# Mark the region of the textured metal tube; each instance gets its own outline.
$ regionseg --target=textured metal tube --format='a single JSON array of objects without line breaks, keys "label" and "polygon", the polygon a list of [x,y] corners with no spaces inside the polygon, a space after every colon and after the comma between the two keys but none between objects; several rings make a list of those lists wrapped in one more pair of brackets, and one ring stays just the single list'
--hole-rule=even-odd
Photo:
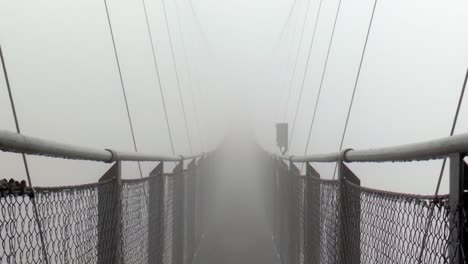
[{"label": "textured metal tube", "polygon": [[52,157],[68,159],[87,160],[104,162],[125,161],[177,161],[197,158],[202,156],[202,154],[187,156],[172,156],[156,155],[131,152],[124,152],[107,149],[96,149],[67,144],[24,135],[4,130],[0,130],[0,150],[7,152],[22,153],[26,154]]},{"label": "textured metal tube", "polygon": [[274,155],[278,158],[295,162],[335,162],[344,159],[348,162],[395,162],[440,159],[454,153],[463,153],[468,152],[468,133],[464,133],[462,134],[421,142],[373,149],[355,150],[347,150],[345,154],[341,158],[341,152],[337,152],[324,154],[316,154],[304,156],[294,156]]}]

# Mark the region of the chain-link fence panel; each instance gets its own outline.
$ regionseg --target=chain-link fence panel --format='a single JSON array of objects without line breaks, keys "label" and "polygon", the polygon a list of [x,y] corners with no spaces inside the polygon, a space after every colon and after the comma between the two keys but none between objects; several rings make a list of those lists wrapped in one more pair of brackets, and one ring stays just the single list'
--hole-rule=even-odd
[{"label": "chain-link fence panel", "polygon": [[359,223],[347,222],[346,226],[347,230],[352,225],[360,227],[359,238],[354,233],[350,240],[360,238],[360,263],[451,263],[450,259],[449,250],[458,250],[450,247],[451,232],[450,225],[451,216],[448,196],[424,196],[387,192],[361,187],[345,180],[342,185],[346,196],[354,196],[360,198],[351,202],[360,204],[360,219]]},{"label": "chain-link fence panel", "polygon": [[[48,188],[36,188],[35,197],[24,195],[8,195],[0,197],[0,238],[2,246],[0,250],[0,263],[46,263],[46,259],[50,263],[97,263],[99,258],[98,251],[98,233],[100,229],[102,237],[108,236],[115,231],[110,228],[104,228],[104,220],[111,220],[117,216],[114,214],[99,218],[99,199],[106,201],[116,189],[116,184],[112,180],[102,183],[76,186]],[[103,247],[101,254],[113,254],[112,249]],[[37,220],[34,210],[32,199],[36,202],[39,217]],[[41,241],[40,232],[41,230],[44,238],[44,246]],[[39,230],[38,219],[40,224]]]},{"label": "chain-link fence panel", "polygon": [[148,230],[149,224],[148,220],[149,214],[148,208],[149,202],[149,187],[150,179],[146,178],[145,179],[131,180],[126,180],[122,181],[121,206],[122,206],[121,221],[122,235],[120,239],[120,247],[122,263],[148,263],[148,249],[149,243]]},{"label": "chain-link fence panel", "polygon": [[275,236],[275,243],[283,264],[302,263],[306,264],[311,263],[459,263],[454,261],[454,255],[464,260],[460,263],[466,263],[465,253],[463,249],[463,236],[468,232],[464,204],[458,204],[452,209],[448,195],[430,196],[396,193],[361,187],[357,178],[346,166],[341,168],[343,175],[339,180],[323,180],[315,170],[308,164],[306,176],[301,176],[294,165],[289,165],[277,159],[274,178],[278,179],[275,188],[276,192],[274,232]]},{"label": "chain-link fence panel", "polygon": [[[185,171],[181,162],[171,174],[164,174],[162,163],[150,173],[150,177],[132,180],[120,180],[117,176],[98,183],[76,186],[36,188],[34,192],[23,183],[0,181],[0,263],[88,263],[111,264],[115,263],[128,264],[135,263],[180,264],[190,263],[196,247],[195,234],[201,233],[195,223],[195,208],[203,208],[197,202],[202,202],[197,197],[196,179],[198,174],[196,163],[192,162]],[[198,185],[198,192],[204,187]],[[38,210],[35,214],[34,204]]]}]

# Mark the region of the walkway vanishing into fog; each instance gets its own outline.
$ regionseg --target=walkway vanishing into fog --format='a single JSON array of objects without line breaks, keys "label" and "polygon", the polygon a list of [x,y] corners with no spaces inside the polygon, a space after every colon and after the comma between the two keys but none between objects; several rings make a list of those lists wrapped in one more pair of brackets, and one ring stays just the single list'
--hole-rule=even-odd
[{"label": "walkway vanishing into fog", "polygon": [[215,166],[217,178],[214,184],[215,198],[205,228],[204,236],[195,255],[195,264],[270,264],[279,263],[273,245],[272,234],[267,217],[267,212],[265,208],[261,190],[261,180],[257,160],[253,155],[255,150],[244,141],[233,141],[229,142],[219,155],[219,159]]}]

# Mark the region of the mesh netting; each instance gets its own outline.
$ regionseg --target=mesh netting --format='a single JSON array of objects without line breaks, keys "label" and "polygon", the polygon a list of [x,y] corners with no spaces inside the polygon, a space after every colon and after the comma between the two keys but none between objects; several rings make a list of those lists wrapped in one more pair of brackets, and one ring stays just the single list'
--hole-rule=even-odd
[{"label": "mesh netting", "polygon": [[[97,253],[99,216],[99,209],[98,198],[100,193],[103,200],[107,200],[104,193],[112,193],[116,186],[110,182],[78,186],[67,188],[37,188],[35,199],[38,209],[40,225],[44,235],[45,249],[49,263],[88,263],[97,262]],[[44,263],[45,260],[38,227],[33,209],[32,199],[28,196],[7,196],[0,199],[1,214],[0,219],[0,239],[2,243],[0,250],[0,257],[1,263]],[[105,221],[109,220],[115,215],[107,215]],[[104,227],[103,232],[114,232]]]},{"label": "mesh netting", "polygon": [[360,237],[360,262],[365,263],[450,263],[449,253],[450,237],[450,209],[448,196],[441,196],[434,200],[434,196],[421,196],[384,192],[363,188],[345,180],[343,185],[347,197],[356,197],[350,206],[356,208],[356,202],[360,202],[360,219],[355,219],[354,223],[350,223],[345,227],[352,231],[351,224],[361,229],[360,234],[352,233],[349,239],[353,240]]},{"label": "mesh netting", "polygon": [[149,199],[148,195],[149,179],[141,179],[143,180],[131,181],[124,181],[122,185],[122,219],[121,217],[122,233],[120,247],[122,254],[123,263],[148,263],[148,232],[148,203]]},{"label": "mesh netting", "polygon": [[300,175],[296,166],[276,160],[276,177],[274,215],[275,213],[274,231],[275,243],[283,263],[453,263],[454,255],[458,254],[464,260],[465,252],[461,251],[461,235],[466,227],[465,223],[458,222],[459,231],[455,232],[455,222],[465,218],[463,206],[459,205],[451,210],[448,196],[425,196],[387,192],[362,187],[345,178],[334,181],[320,179],[317,172],[308,166],[306,175]]},{"label": "mesh netting", "polygon": [[[202,175],[193,161],[187,170],[182,170],[180,164],[174,173],[163,174],[161,165],[153,171],[150,177],[136,180],[121,180],[113,179],[98,183],[78,186],[46,188],[36,188],[34,195],[23,191],[2,189],[0,199],[0,263],[165,263],[183,264],[191,262],[195,245],[195,238],[200,232],[195,225],[195,208],[197,201],[195,184],[197,176]],[[36,203],[38,219],[34,211],[34,201]],[[41,243],[41,230],[44,243]]]}]

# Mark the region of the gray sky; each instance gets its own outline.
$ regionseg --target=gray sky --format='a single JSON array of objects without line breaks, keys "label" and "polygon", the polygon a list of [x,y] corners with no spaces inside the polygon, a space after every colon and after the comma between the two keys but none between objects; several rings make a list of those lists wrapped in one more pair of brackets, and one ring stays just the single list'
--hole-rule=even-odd
[{"label": "gray sky", "polygon": [[[184,99],[190,121],[189,126],[195,152],[201,151],[194,116],[193,94],[200,118],[201,132],[206,150],[215,148],[231,125],[253,124],[260,143],[266,148],[274,151],[274,123],[282,120],[286,112],[287,122],[292,122],[313,29],[319,0],[312,0],[289,104],[285,102],[294,56],[298,47],[301,22],[305,14],[306,0],[297,0],[297,6],[280,43],[278,38],[293,0],[192,0],[199,24],[192,12],[189,0],[166,0],[169,20]],[[37,1],[33,2],[0,0],[0,43],[3,47],[22,128],[25,134],[91,147],[129,150],[133,148],[104,8],[103,1]],[[389,1],[379,0],[344,147],[367,148],[407,143],[448,135],[452,118],[468,61],[468,1]],[[139,150],[143,152],[170,154],[170,146],[141,1],[108,0]],[[311,141],[309,153],[337,151],[362,49],[373,2],[369,0],[343,0]],[[320,16],[291,149],[294,155],[303,154],[338,0],[324,0]],[[419,163],[350,165],[362,179],[363,185],[397,191],[432,193],[435,187],[440,161]],[[150,21],[177,154],[188,152],[183,120],[162,7],[160,0],[147,0]],[[107,164],[30,157],[34,185],[60,185],[95,181],[107,168]],[[0,153],[2,178],[25,178],[19,155]],[[14,130],[3,74],[0,78],[0,123],[2,129]],[[468,109],[464,104],[456,133],[468,131]],[[316,165],[325,179],[330,177],[334,165]],[[176,11],[181,19],[181,26],[189,64],[185,62]],[[135,164],[128,164],[125,168],[126,177],[138,177]],[[155,164],[144,164],[144,171],[148,172]]]}]

